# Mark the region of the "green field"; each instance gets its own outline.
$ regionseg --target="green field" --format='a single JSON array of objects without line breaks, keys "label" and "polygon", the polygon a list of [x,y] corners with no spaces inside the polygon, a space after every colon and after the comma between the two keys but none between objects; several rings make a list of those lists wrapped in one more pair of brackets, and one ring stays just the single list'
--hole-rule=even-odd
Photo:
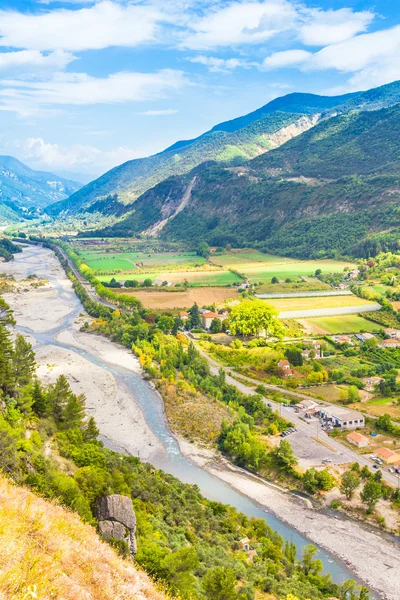
[{"label": "green field", "polygon": [[187,265],[204,264],[205,259],[197,255],[193,252],[171,253],[152,253],[138,252],[116,253],[105,253],[104,251],[86,250],[80,252],[81,259],[91,268],[96,271],[133,271],[137,269],[136,263],[143,263],[142,269],[153,269],[165,265]]},{"label": "green field", "polygon": [[313,276],[317,269],[321,269],[322,273],[327,273],[342,272],[345,267],[354,268],[354,264],[345,261],[327,260],[297,260],[289,258],[272,255],[264,254],[260,252],[251,250],[247,251],[243,250],[215,256],[211,254],[211,261],[215,264],[234,269],[246,275],[252,283],[264,283],[269,282],[273,276],[283,280],[287,278],[296,279],[299,277],[304,277]]},{"label": "green field", "polygon": [[[236,275],[229,271],[202,271],[166,271],[144,272],[130,273],[128,278],[141,281],[148,278],[153,280],[158,279],[170,282],[173,284],[182,283],[186,280],[192,285],[197,286],[220,286],[231,285],[234,283],[240,283],[241,281]],[[96,277],[101,281],[110,281],[113,275],[100,275]],[[124,274],[119,272],[117,279],[124,279]]]},{"label": "green field", "polygon": [[341,316],[315,317],[306,319],[308,323],[322,329],[331,334],[337,334],[358,333],[362,331],[367,332],[375,332],[379,330],[380,326],[372,322],[357,315],[343,315]]}]

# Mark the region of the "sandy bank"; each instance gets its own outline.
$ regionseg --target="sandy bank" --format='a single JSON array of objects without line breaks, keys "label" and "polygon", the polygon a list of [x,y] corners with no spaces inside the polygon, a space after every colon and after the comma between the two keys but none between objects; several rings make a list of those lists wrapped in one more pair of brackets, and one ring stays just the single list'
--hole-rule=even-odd
[{"label": "sandy bank", "polygon": [[336,519],[310,507],[300,500],[272,485],[267,484],[236,467],[209,450],[202,450],[180,438],[179,442],[182,453],[194,462],[238,491],[249,497],[303,534],[313,542],[344,560],[350,559],[352,563],[351,568],[360,579],[378,591],[385,600],[400,600],[400,553],[398,547],[375,532],[365,529],[353,521]]}]

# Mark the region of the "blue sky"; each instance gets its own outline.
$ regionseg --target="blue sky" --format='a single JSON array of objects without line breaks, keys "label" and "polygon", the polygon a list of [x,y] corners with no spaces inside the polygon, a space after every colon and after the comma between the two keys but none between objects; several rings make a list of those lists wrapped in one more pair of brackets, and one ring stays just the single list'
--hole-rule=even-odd
[{"label": "blue sky", "polygon": [[87,178],[101,173],[124,161],[157,152],[179,139],[195,137],[219,122],[250,112],[278,96],[296,91],[333,94],[375,87],[400,78],[400,2],[389,0],[214,0],[55,0],[1,0],[0,16],[0,153],[13,155],[34,167]]}]

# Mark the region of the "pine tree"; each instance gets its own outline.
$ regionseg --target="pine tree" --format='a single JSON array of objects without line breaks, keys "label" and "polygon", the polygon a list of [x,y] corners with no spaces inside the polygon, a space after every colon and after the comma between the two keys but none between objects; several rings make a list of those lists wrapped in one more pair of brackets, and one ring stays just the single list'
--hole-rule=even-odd
[{"label": "pine tree", "polygon": [[65,376],[61,374],[58,378],[56,382],[52,387],[49,394],[50,406],[50,410],[52,413],[56,422],[60,424],[63,420],[66,408],[72,394],[69,384]]},{"label": "pine tree", "polygon": [[48,400],[46,395],[43,390],[39,381],[39,380],[35,379],[33,386],[32,393],[32,409],[39,417],[43,417],[48,414],[49,406]]},{"label": "pine tree", "polygon": [[82,426],[82,423],[85,416],[85,401],[86,399],[84,393],[78,396],[70,392],[67,402],[63,411],[60,418],[60,427],[63,429],[68,429]]},{"label": "pine tree", "polygon": [[88,421],[84,430],[84,438],[85,442],[93,442],[97,440],[99,433],[99,429],[98,429],[94,418],[90,417]]},{"label": "pine tree", "polygon": [[29,383],[36,367],[35,356],[34,352],[30,343],[26,341],[20,333],[16,338],[14,346],[14,350],[12,358],[12,371],[14,387],[15,389]]},{"label": "pine tree", "polygon": [[0,324],[0,391],[6,396],[12,388],[12,368],[11,362],[13,351],[10,335],[6,327]]},{"label": "pine tree", "polygon": [[199,310],[197,303],[194,303],[194,304],[189,311],[190,315],[190,324],[191,328],[196,328],[200,326],[201,324],[201,318]]}]

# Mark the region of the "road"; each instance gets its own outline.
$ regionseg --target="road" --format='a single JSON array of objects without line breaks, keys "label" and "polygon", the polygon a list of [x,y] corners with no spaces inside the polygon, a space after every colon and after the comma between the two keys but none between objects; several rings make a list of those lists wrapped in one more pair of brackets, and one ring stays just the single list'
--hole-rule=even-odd
[{"label": "road", "polygon": [[[280,413],[283,417],[292,422],[298,431],[287,437],[301,465],[307,468],[314,466],[321,465],[322,458],[330,458],[333,464],[343,464],[357,462],[362,466],[367,466],[371,468],[374,463],[370,459],[358,454],[338,441],[328,436],[316,421],[306,422],[296,413],[293,407],[286,407],[269,399],[264,399],[265,403]],[[221,368],[225,370],[227,383],[233,385],[241,392],[247,394],[254,394],[254,389],[235,379],[231,375],[232,369],[223,366],[212,358],[196,345],[197,350],[208,362],[212,373],[217,375]],[[385,470],[381,469],[383,479],[395,487],[400,484],[400,477]],[[274,391],[287,392],[278,387],[262,383],[264,386]],[[290,393],[301,398],[310,400],[310,397],[294,392]],[[259,385],[259,381],[243,377],[252,383]],[[193,340],[188,334],[189,339]]]}]

